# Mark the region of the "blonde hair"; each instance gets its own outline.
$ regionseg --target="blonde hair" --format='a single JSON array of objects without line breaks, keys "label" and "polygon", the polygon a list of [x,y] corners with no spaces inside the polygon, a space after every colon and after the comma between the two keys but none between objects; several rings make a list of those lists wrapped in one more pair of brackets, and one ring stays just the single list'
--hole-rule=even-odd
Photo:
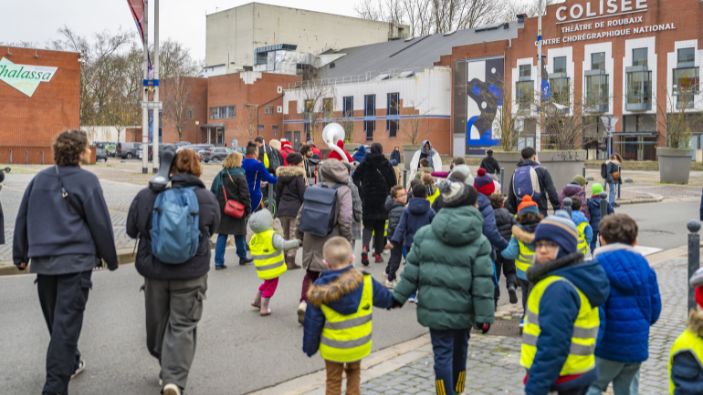
[{"label": "blonde hair", "polygon": [[224,161],[223,164],[223,168],[227,169],[232,168],[241,167],[243,159],[243,155],[239,152],[235,151],[227,156]]},{"label": "blonde hair", "polygon": [[352,247],[348,240],[340,236],[336,236],[329,239],[323,246],[323,256],[325,260],[331,268],[336,268],[344,266],[350,263],[353,259],[353,252]]}]

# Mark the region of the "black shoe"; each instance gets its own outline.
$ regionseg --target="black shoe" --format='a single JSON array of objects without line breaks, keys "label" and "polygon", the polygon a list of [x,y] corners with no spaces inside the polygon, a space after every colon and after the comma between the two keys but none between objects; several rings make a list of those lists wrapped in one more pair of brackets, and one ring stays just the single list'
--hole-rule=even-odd
[{"label": "black shoe", "polygon": [[244,259],[240,258],[239,263],[240,266],[243,266],[249,264],[253,262],[253,260],[249,258]]},{"label": "black shoe", "polygon": [[511,304],[516,304],[518,301],[516,289],[514,284],[509,284],[508,287],[509,296],[509,300]]},{"label": "black shoe", "polygon": [[368,252],[365,250],[364,250],[361,255],[361,261],[362,265],[367,266],[369,266]]},{"label": "black shoe", "polygon": [[223,264],[221,265],[217,265],[215,266],[215,270],[222,270],[227,269],[227,266]]}]

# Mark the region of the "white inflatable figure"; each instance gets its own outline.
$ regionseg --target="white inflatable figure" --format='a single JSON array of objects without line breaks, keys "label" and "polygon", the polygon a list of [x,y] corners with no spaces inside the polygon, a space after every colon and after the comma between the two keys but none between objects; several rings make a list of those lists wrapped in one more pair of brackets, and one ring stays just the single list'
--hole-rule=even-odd
[{"label": "white inflatable figure", "polygon": [[343,162],[348,164],[349,160],[343,150],[337,146],[337,141],[345,141],[345,130],[340,124],[336,123],[331,123],[324,127],[322,134],[322,138],[325,144],[332,150],[338,153],[341,157]]},{"label": "white inflatable figure", "polygon": [[441,157],[437,151],[433,149],[431,144],[429,140],[423,140],[420,150],[415,152],[410,163],[410,172],[408,182],[414,179],[418,169],[421,156],[423,155],[427,158],[430,165],[433,169],[433,171],[442,171],[442,162]]}]

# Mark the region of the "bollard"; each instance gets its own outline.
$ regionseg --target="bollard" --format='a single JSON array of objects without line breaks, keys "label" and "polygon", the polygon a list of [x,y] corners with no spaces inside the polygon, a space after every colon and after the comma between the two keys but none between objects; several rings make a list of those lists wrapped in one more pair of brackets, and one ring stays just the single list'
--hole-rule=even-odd
[{"label": "bollard", "polygon": [[13,151],[14,150],[10,149],[9,158],[9,163],[12,164],[13,164]]},{"label": "bollard", "polygon": [[587,174],[586,168],[585,165],[582,169],[582,175],[585,179]]},{"label": "bollard", "polygon": [[403,169],[402,172],[402,186],[405,188],[407,188],[407,181],[408,171],[407,169]]},{"label": "bollard", "polygon": [[567,198],[564,199],[562,203],[562,209],[566,211],[569,215],[570,218],[572,215],[572,199],[567,197]]},{"label": "bollard", "polygon": [[688,222],[687,227],[689,232],[688,239],[688,275],[686,281],[688,285],[688,310],[695,309],[696,307],[696,303],[694,295],[694,288],[690,285],[689,280],[698,269],[700,266],[700,236],[699,232],[702,224],[696,220],[692,220]]},{"label": "bollard", "polygon": [[29,154],[27,150],[25,150],[24,160],[24,164],[29,164]]},{"label": "bollard", "polygon": [[[601,218],[605,218],[608,214],[608,204],[609,206],[608,197],[608,193],[604,192],[603,191],[600,195],[601,200],[600,203]],[[594,232],[598,230],[599,229],[594,229],[593,228]]]},{"label": "bollard", "polygon": [[505,194],[504,190],[505,188],[504,183],[505,169],[506,168],[502,167],[500,169],[500,179],[501,191],[501,195],[503,195]]}]

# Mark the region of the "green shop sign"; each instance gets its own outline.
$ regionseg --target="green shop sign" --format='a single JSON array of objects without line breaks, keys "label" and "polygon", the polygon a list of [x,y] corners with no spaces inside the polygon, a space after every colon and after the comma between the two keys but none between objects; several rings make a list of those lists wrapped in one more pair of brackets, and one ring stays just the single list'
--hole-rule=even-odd
[{"label": "green shop sign", "polygon": [[4,82],[28,96],[31,97],[41,82],[49,82],[55,74],[57,67],[26,65],[16,64],[3,57],[0,61],[0,80]]}]

